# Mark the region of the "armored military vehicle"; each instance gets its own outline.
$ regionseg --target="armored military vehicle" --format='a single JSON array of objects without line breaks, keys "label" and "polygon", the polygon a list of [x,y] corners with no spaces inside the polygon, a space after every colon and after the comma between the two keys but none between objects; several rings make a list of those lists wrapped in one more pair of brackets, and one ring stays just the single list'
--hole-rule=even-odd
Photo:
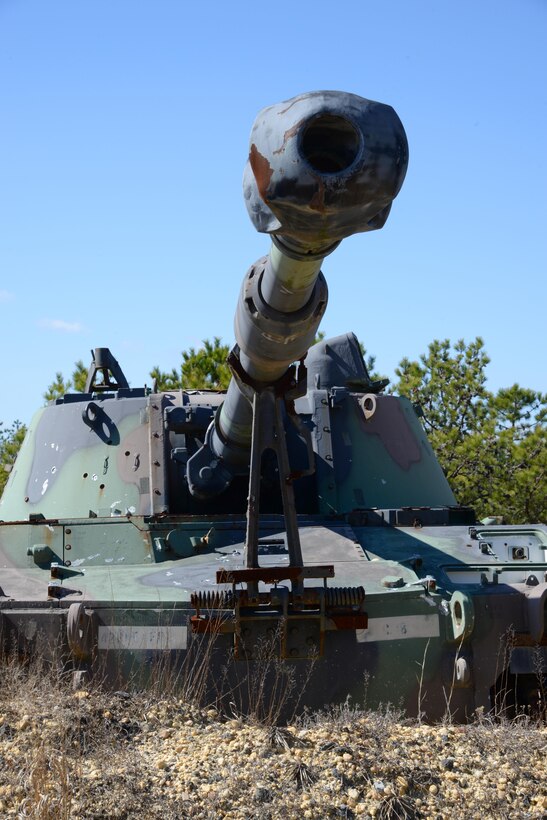
[{"label": "armored military vehicle", "polygon": [[110,684],[140,685],[164,661],[187,687],[199,668],[204,695],[244,707],[252,692],[310,709],[347,700],[370,707],[388,702],[435,720],[448,711],[460,720],[500,704],[531,709],[538,697],[538,662],[546,653],[547,528],[536,525],[514,527],[478,523],[472,510],[458,505],[409,400],[384,393],[385,383],[371,380],[354,334],[348,333],[313,344],[328,298],[322,263],[345,237],[382,228],[405,177],[409,150],[403,127],[393,108],[346,93],[327,91],[306,94],[262,110],[254,123],[244,181],[244,200],[255,229],[271,235],[271,250],[245,274],[235,315],[235,345],[228,359],[233,376],[227,393],[183,389],[165,392],[131,386],[108,348],[95,349],[84,393],[67,394],[35,414],[0,504],[0,632],[3,651],[50,658],[73,672],[77,682],[93,676]]}]

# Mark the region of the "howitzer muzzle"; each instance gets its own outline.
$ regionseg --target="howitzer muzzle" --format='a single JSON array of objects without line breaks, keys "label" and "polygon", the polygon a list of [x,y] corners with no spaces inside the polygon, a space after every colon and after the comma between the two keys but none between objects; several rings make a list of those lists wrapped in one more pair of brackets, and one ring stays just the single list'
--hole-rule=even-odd
[{"label": "howitzer muzzle", "polygon": [[[409,150],[403,126],[392,107],[343,92],[323,91],[306,94],[260,111],[251,133],[249,159],[244,173],[243,188],[248,213],[258,231],[273,234],[270,254],[253,265],[245,277],[236,312],[235,329],[241,367],[255,384],[266,386],[278,381],[293,362],[303,358],[313,343],[327,303],[327,285],[321,273],[322,260],[348,235],[382,228],[405,177]],[[206,444],[188,461],[187,478],[192,494],[203,497],[216,494],[228,485],[233,474],[247,470],[252,426],[252,407],[234,378],[224,403],[207,435]]]},{"label": "howitzer muzzle", "polygon": [[251,134],[249,159],[244,176],[244,196],[249,215],[258,231],[282,236],[286,244],[302,249],[324,250],[351,234],[380,228],[385,224],[392,203],[403,183],[408,161],[408,146],[403,126],[392,107],[347,93],[332,91],[320,91],[302,95],[262,110],[256,118]]}]

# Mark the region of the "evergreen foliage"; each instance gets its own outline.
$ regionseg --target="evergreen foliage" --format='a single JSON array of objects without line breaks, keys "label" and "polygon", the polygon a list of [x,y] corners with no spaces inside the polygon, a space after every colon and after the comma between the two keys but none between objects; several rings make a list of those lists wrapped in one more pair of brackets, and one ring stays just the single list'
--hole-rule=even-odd
[{"label": "evergreen foliage", "polygon": [[402,360],[396,372],[398,379],[393,392],[406,396],[421,406],[424,414],[422,420],[426,432],[459,503],[473,506],[480,518],[495,515],[503,516],[505,523],[547,522],[547,396],[515,384],[494,394],[487,390],[485,369],[489,361],[481,337],[466,345],[462,339],[452,347],[449,340],[434,341],[419,361]]},{"label": "evergreen foliage", "polygon": [[154,367],[150,373],[158,391],[182,389],[227,389],[231,375],[229,368],[226,362],[229,352],[229,346],[221,343],[220,337],[214,337],[213,341],[205,339],[202,347],[197,350],[191,346],[188,351],[182,351],[182,361],[179,372],[174,368],[169,372],[162,372],[158,366]]},{"label": "evergreen foliage", "polygon": [[9,428],[5,428],[2,422],[0,422],[0,495],[1,495],[9,477],[9,474],[15,462],[16,457],[23,440],[26,433],[26,427],[16,420]]},{"label": "evergreen foliage", "polygon": [[63,396],[73,390],[77,392],[84,392],[88,373],[88,369],[84,365],[81,359],[75,363],[71,378],[65,381],[62,372],[56,372],[54,380],[48,387],[43,396],[47,402],[52,401]]}]

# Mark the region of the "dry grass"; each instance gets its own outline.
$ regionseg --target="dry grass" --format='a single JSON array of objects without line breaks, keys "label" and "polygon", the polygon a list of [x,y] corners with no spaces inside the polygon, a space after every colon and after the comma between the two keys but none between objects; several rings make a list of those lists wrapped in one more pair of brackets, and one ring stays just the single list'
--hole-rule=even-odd
[{"label": "dry grass", "polygon": [[[57,670],[11,662],[2,666],[2,688],[0,694],[0,817],[15,813],[17,817],[58,820],[76,817],[120,817],[137,816],[143,801],[134,794],[131,785],[141,784],[146,792],[147,774],[130,740],[140,731],[143,703],[124,693],[106,693],[96,690],[73,692],[70,677]],[[161,816],[153,799],[147,809],[147,817]]]},{"label": "dry grass", "polygon": [[518,720],[494,719],[481,715],[469,726],[429,726],[406,720],[393,708],[368,713],[346,704],[323,714],[308,714],[284,727],[272,722],[272,704],[263,710],[264,722],[255,711],[250,718],[198,705],[195,695],[202,692],[160,691],[162,676],[158,672],[157,687],[142,691],[106,692],[95,686],[74,693],[70,678],[57,668],[4,663],[0,693],[0,816],[41,820],[73,818],[234,818],[309,818],[374,817],[389,820],[416,818],[541,818],[547,816],[547,729],[521,716]]}]

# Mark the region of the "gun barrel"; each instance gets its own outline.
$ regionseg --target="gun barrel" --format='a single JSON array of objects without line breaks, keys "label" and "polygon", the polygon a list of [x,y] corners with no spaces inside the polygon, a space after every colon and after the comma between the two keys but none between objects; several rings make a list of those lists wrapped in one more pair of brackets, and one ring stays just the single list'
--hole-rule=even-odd
[{"label": "gun barrel", "polygon": [[[243,180],[244,197],[249,215],[257,231],[272,234],[271,252],[250,268],[243,282],[235,318],[235,333],[242,368],[253,381],[266,386],[279,380],[292,363],[303,358],[313,343],[327,303],[328,291],[321,269],[323,260],[348,235],[382,228],[406,174],[408,151],[406,136],[398,116],[391,107],[344,92],[322,91],[305,94],[262,110],[256,118],[251,134],[249,157]],[[226,399],[208,434],[205,446],[189,460],[187,473],[190,492],[203,498],[219,492],[228,484],[234,471],[242,471],[248,463],[253,409],[236,380],[232,379]]]}]

